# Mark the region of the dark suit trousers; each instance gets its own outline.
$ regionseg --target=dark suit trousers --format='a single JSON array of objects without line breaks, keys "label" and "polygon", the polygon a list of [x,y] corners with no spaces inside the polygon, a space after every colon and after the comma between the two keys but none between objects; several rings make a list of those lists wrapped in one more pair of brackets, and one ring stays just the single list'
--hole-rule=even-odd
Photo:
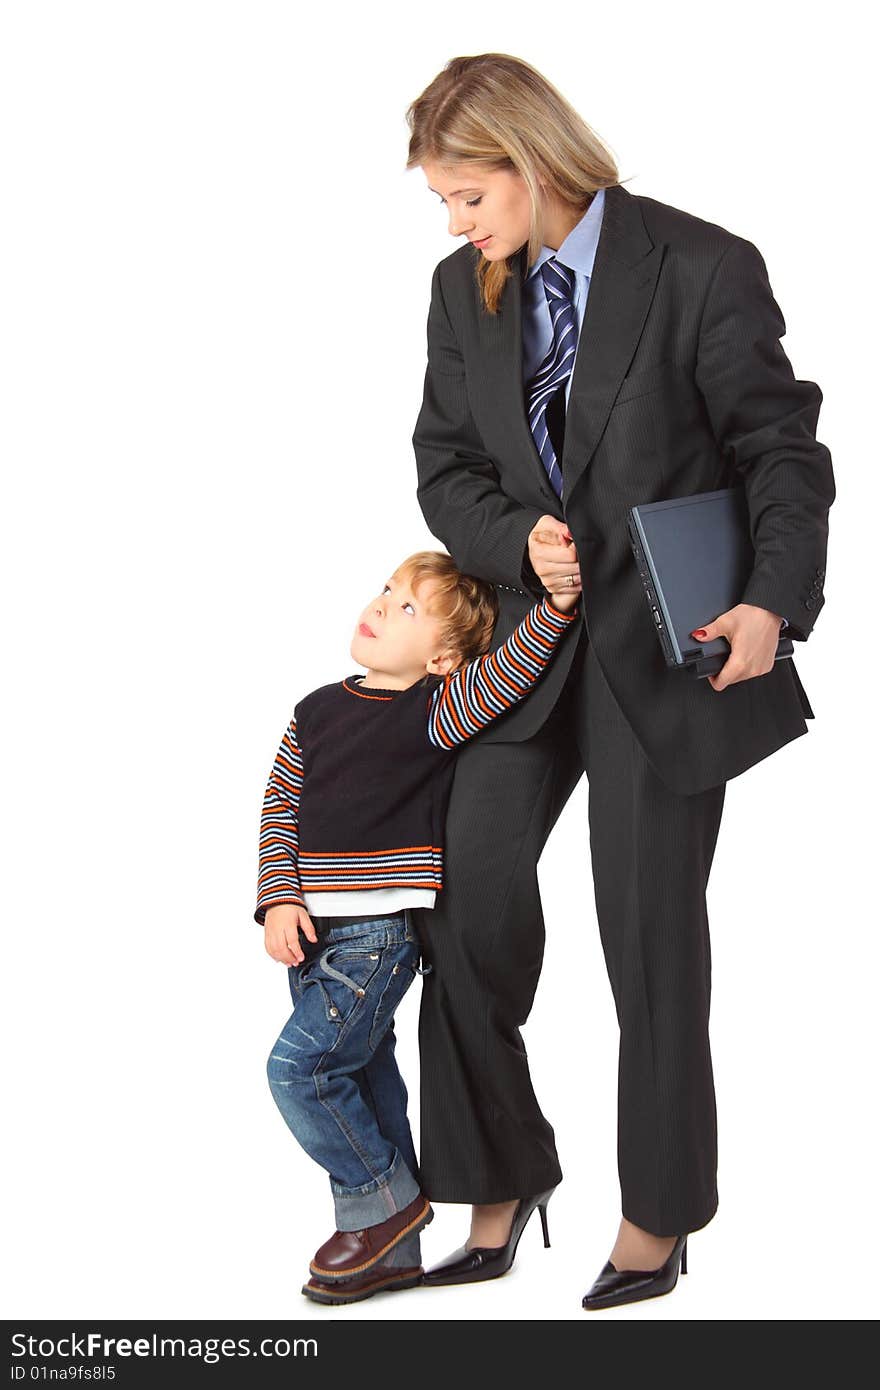
[{"label": "dark suit trousers", "polygon": [[[548,835],[583,772],[588,775],[590,844],[597,918],[620,1029],[618,1089],[618,1161],[624,1217],[661,1237],[696,1230],[710,1221],[717,1207],[717,1132],[714,1084],[708,1032],[711,967],[706,888],[719,828],[726,783],[687,797],[670,791],[649,764],[606,684],[584,629],[560,699],[540,731],[526,741],[482,745],[478,736],[455,753],[456,764],[447,818],[444,883],[434,909],[412,909],[430,971],[424,975],[419,1030],[421,1061],[421,1174],[424,1192],[435,1202],[497,1203],[547,1190],[562,1179],[552,1129],[535,1098],[520,1029],[529,1016],[541,970],[545,932],[536,868]],[[589,1067],[583,1067],[579,1104],[589,1105]],[[565,929],[579,930],[575,904]]]}]

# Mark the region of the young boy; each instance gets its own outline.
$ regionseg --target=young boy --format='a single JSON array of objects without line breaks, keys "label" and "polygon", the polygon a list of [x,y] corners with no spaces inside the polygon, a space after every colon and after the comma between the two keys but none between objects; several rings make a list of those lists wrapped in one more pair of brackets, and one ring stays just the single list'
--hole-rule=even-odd
[{"label": "young boy", "polygon": [[497,651],[487,653],[499,608],[492,585],[459,572],[448,554],[426,550],[408,557],[361,613],[350,648],[351,656],[368,670],[312,691],[297,703],[269,778],[262,808],[256,912],[270,957],[286,964],[294,1009],[267,1059],[268,1084],[284,1119],[304,1150],[329,1173],[337,1230],[314,1255],[303,1294],[322,1303],[347,1303],[421,1283],[420,1231],[434,1216],[420,1189],[417,1162],[406,1111],[407,1092],[395,1060],[394,1012],[419,969],[420,951],[409,908],[432,906],[443,881],[444,824],[453,769],[453,751],[530,692],[577,613],[578,591],[541,599]]}]

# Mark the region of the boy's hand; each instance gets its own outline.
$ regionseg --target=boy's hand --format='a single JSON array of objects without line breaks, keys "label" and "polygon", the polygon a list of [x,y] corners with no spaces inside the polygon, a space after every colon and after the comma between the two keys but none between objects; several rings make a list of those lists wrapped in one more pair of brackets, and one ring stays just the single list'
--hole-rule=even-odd
[{"label": "boy's hand", "polygon": [[264,924],[265,946],[268,953],[272,958],[288,966],[301,964],[304,954],[299,939],[299,930],[311,942],[317,942],[317,933],[306,909],[292,904],[277,904],[266,911]]},{"label": "boy's hand", "polygon": [[571,613],[577,605],[581,592],[579,584],[574,586],[568,586],[563,590],[550,596],[550,601],[557,610],[564,613]]},{"label": "boy's hand", "polygon": [[[540,518],[530,533],[528,541],[528,552],[532,567],[543,585],[549,592],[553,603],[563,611],[570,611],[580,594],[582,586],[578,559],[574,543],[566,523],[549,514]],[[575,580],[573,586],[568,583],[569,575]]]}]

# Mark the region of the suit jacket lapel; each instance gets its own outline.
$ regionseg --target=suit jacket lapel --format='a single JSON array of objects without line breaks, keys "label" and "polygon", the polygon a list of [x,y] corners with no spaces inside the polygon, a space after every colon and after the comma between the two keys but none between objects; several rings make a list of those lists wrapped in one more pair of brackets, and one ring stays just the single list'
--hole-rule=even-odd
[{"label": "suit jacket lapel", "polygon": [[[564,499],[566,505],[593,456],[620,385],[634,355],[652,299],[665,245],[650,240],[634,197],[619,184],[606,189],[603,217],[575,363],[567,413],[562,464]],[[547,475],[529,428],[522,377],[522,340],[523,288],[527,249],[522,247],[505,287],[498,315],[479,313],[482,355],[490,385],[508,421],[513,464],[528,472],[532,479],[547,487]]]}]

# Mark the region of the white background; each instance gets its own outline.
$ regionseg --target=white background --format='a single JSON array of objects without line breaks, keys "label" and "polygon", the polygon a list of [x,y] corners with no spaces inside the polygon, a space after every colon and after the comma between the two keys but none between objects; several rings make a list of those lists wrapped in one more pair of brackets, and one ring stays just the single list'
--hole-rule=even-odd
[{"label": "white background", "polygon": [[[7,1317],[790,1319],[866,1317],[877,1260],[874,1024],[877,1011],[875,791],[876,581],[869,548],[876,505],[876,147],[869,139],[875,76],[857,5],[742,4],[723,12],[701,4],[554,5],[552,24],[530,5],[326,6],[152,0],[148,3],[6,3],[0,34],[3,451],[5,971]],[[785,346],[797,374],[822,385],[819,438],[831,448],[837,480],[823,614],[795,659],[817,716],[806,735],[730,784],[710,886],[714,986],[711,1031],[719,1107],[719,1213],[689,1244],[690,1272],[670,1297],[588,1316],[579,1301],[610,1252],[619,1218],[615,1131],[617,1026],[594,914],[583,780],[540,861],[548,939],[543,983],[525,1033],[537,1092],[556,1132],[566,1179],[549,1206],[552,1249],[543,1250],[536,1216],[509,1277],[485,1285],[384,1296],[346,1310],[318,1309],[299,1295],[309,1257],[333,1228],[327,1182],[290,1137],[265,1084],[265,1057],[290,1008],[287,981],[253,921],[259,805],[276,748],[298,696],[355,668],[348,649],[356,615],[396,562],[434,541],[418,509],[411,436],[421,398],[431,270],[457,246],[420,169],[406,174],[406,108],[451,56],[493,50],[526,57],[560,88],[611,147],[629,188],[725,226],[760,247],[788,327]],[[468,1210],[442,1205],[422,1244],[429,1264],[465,1240]],[[417,983],[399,1012],[400,1053],[418,1126]]]}]

